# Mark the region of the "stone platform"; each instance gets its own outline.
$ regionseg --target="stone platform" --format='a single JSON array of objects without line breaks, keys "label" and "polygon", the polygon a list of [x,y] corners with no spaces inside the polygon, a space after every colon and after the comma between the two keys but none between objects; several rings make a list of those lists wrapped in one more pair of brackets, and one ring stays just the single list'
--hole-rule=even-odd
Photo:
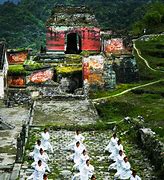
[{"label": "stone platform", "polygon": [[5,130],[3,130],[3,126],[1,126],[0,135],[0,180],[8,180],[10,177],[10,173],[12,170],[13,166],[15,162],[17,143],[17,138],[22,128],[22,126],[29,118],[29,110],[23,107],[18,107],[6,108],[2,101],[0,101],[0,116],[5,123],[5,124],[6,125],[10,125],[12,128],[7,129],[6,126],[5,126]]},{"label": "stone platform", "polygon": [[36,102],[34,108],[34,113],[32,125],[36,126],[53,125],[65,125],[63,124],[70,125],[80,124],[79,125],[85,124],[90,124],[95,123],[97,118],[98,118],[97,112],[90,100],[85,99],[83,100],[79,100],[73,99],[75,100],[61,100],[63,101],[57,100],[53,100],[49,101],[41,100]]}]

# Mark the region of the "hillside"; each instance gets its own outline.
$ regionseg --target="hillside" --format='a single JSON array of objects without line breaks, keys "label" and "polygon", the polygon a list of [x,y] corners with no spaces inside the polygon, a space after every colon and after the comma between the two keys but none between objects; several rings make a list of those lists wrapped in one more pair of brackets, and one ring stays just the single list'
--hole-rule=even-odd
[{"label": "hillside", "polygon": [[140,53],[142,56],[143,57],[149,61],[149,65],[154,69],[157,70],[164,71],[164,35],[160,35],[162,36],[145,36],[145,41],[144,38],[138,39],[140,40],[136,41],[136,45],[140,52]]},{"label": "hillside", "polygon": [[8,1],[12,2],[16,4],[21,1],[19,0],[0,0],[0,4],[2,4]]},{"label": "hillside", "polygon": [[113,1],[115,0],[104,1],[106,0],[94,0],[96,1],[91,0],[85,1],[87,0],[79,0],[78,2],[75,0],[63,0],[65,1],[57,0],[32,0],[34,1],[27,0],[23,0],[17,5],[10,2],[7,2],[0,6],[0,22],[1,26],[0,31],[0,39],[6,39],[9,48],[22,47],[30,47],[39,49],[41,45],[45,45],[45,23],[47,19],[51,13],[52,7],[58,4],[73,5],[80,6],[82,5],[89,6],[96,16],[102,29],[111,29],[119,33],[126,33],[130,30],[133,23],[138,20],[143,16],[144,12],[142,6],[147,6],[150,4],[145,0],[140,1],[134,0],[124,0],[126,1],[119,0]]},{"label": "hillside", "polygon": [[147,34],[156,33],[160,33],[164,31],[164,3],[161,3],[164,1],[159,2],[157,1],[156,3],[152,3],[147,6],[144,5],[140,10],[140,12],[144,11],[144,14],[142,18],[135,22],[134,23],[132,27],[132,30],[133,34],[138,35],[140,35],[144,33]]}]

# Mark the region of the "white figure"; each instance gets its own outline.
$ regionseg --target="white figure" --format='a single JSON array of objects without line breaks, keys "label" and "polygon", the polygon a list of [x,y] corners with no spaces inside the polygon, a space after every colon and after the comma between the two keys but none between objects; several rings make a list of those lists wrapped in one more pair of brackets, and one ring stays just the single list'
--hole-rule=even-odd
[{"label": "white figure", "polygon": [[116,149],[114,149],[117,143],[118,139],[116,136],[116,133],[114,133],[112,138],[111,138],[109,143],[105,149],[107,151],[111,153],[115,150]]},{"label": "white figure", "polygon": [[39,160],[37,165],[36,165],[35,169],[33,173],[30,177],[27,178],[27,180],[43,180],[43,176],[45,173],[45,168],[42,164],[42,162],[43,161]]},{"label": "white figure", "polygon": [[112,163],[109,167],[108,169],[110,170],[111,169],[116,169],[118,173],[120,171],[122,166],[123,160],[125,156],[125,154],[124,156],[122,149],[121,151],[120,149],[119,154],[117,157],[116,162]]},{"label": "white figure", "polygon": [[79,130],[78,130],[76,130],[75,140],[76,142],[79,141],[80,143],[84,143],[82,142],[86,139],[85,138],[82,134],[81,135]]},{"label": "white figure", "polygon": [[73,160],[75,164],[79,164],[80,160],[80,157],[84,149],[85,149],[83,145],[81,145],[79,141],[77,142],[76,143],[76,144],[74,148]]},{"label": "white figure", "polygon": [[123,144],[122,146],[120,138],[117,142],[117,143],[114,147],[112,152],[109,157],[109,159],[111,159],[115,161],[117,160],[117,156],[119,155],[119,151],[122,150],[123,152]]},{"label": "white figure", "polygon": [[46,152],[45,153],[43,149],[40,149],[40,153],[39,154],[35,159],[35,161],[30,165],[33,167],[35,167],[36,166],[38,161],[41,160],[42,162],[42,164],[49,173],[50,171],[50,170],[47,163],[49,160],[49,158]]},{"label": "white figure", "polygon": [[119,171],[118,170],[114,176],[114,179],[129,179],[131,177],[131,173],[132,173],[130,169],[131,167],[130,163],[128,162],[128,158],[126,157],[124,157],[124,161],[123,161]]},{"label": "white figure", "polygon": [[80,180],[89,180],[89,178],[91,178],[94,172],[94,167],[91,165],[89,160],[87,160],[85,165],[80,169]]},{"label": "white figure", "polygon": [[40,153],[40,149],[42,148],[43,149],[45,148],[41,145],[41,141],[39,140],[38,139],[36,144],[35,144],[33,152],[30,153],[29,156],[35,159]]},{"label": "white figure", "polygon": [[94,172],[94,168],[90,163],[89,158],[88,161],[87,159],[84,165],[85,166],[82,166],[81,170],[80,168],[80,173],[76,173],[73,177],[72,180],[80,179],[81,180],[88,180],[92,177]]},{"label": "white figure", "polygon": [[53,149],[52,146],[49,141],[50,137],[47,127],[46,129],[45,127],[44,132],[41,133],[41,143],[44,148],[44,149],[49,151],[50,149],[51,153],[53,153]]},{"label": "white figure", "polygon": [[82,145],[85,138],[82,134],[81,135],[79,130],[76,130],[76,133],[74,137],[73,142],[71,142],[68,146],[68,150],[73,150],[76,143],[77,142],[79,141],[81,144]]},{"label": "white figure", "polygon": [[130,180],[141,180],[141,178],[137,175],[135,169],[134,171],[133,169],[132,174],[130,178]]},{"label": "white figure", "polygon": [[73,168],[79,170],[79,172],[81,168],[85,165],[87,159],[88,161],[89,157],[87,154],[87,151],[84,149],[80,157],[78,162],[73,166]]}]

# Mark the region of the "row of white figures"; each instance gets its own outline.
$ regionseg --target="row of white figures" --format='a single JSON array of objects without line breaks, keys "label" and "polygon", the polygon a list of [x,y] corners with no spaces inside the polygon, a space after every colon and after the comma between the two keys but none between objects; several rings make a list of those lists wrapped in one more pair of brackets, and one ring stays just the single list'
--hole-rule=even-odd
[{"label": "row of white figures", "polygon": [[73,150],[74,152],[69,158],[75,163],[73,167],[73,169],[78,170],[76,171],[80,171],[74,175],[72,179],[73,180],[79,179],[82,180],[87,180],[92,179],[90,180],[95,180],[96,178],[94,174],[94,168],[90,163],[90,157],[88,156],[86,148],[83,142],[85,139],[83,135],[82,134],[81,135],[79,130],[77,130],[75,136],[73,140],[68,146],[68,147],[69,150]]},{"label": "row of white figures", "polygon": [[137,180],[141,180],[141,178],[137,175],[135,170],[132,170],[131,172],[131,166],[124,152],[123,145],[121,144],[121,140],[117,138],[116,133],[114,133],[112,138],[110,140],[109,144],[106,146],[105,151],[107,151],[112,154],[110,154],[109,159],[114,161],[114,163],[113,163],[109,166],[109,170],[113,169],[117,170],[117,171],[114,176],[114,179],[124,179]]},{"label": "row of white figures", "polygon": [[49,140],[50,140],[50,136],[47,127],[46,129],[45,127],[44,132],[41,133],[41,140],[37,140],[37,142],[34,148],[33,152],[32,152],[28,155],[34,159],[34,161],[31,165],[34,169],[34,171],[31,176],[26,179],[28,180],[48,180],[48,175],[47,177],[46,171],[50,172],[50,169],[47,163],[48,163],[49,159],[47,152],[49,152],[53,153],[53,149],[51,144]]}]

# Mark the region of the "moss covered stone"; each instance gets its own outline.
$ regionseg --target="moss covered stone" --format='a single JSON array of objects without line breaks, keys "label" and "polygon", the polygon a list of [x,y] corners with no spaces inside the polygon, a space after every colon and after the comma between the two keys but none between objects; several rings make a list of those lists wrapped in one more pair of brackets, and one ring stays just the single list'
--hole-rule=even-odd
[{"label": "moss covered stone", "polygon": [[8,70],[8,74],[11,75],[26,75],[27,73],[27,72],[24,67],[23,65],[10,65]]},{"label": "moss covered stone", "polygon": [[67,75],[71,74],[70,75],[75,73],[83,71],[82,70],[82,65],[81,67],[77,66],[69,66],[59,67],[60,66],[56,67],[56,70],[57,74]]}]

